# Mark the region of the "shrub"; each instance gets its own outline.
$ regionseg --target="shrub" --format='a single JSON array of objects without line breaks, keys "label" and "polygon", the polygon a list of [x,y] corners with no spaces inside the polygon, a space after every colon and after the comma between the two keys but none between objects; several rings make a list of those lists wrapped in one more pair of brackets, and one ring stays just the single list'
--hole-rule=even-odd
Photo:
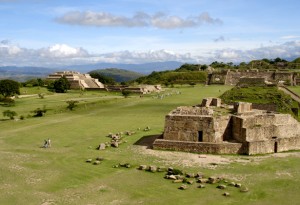
[{"label": "shrub", "polygon": [[45,94],[41,93],[39,93],[38,96],[40,99],[44,99]]},{"label": "shrub", "polygon": [[78,101],[70,100],[65,102],[68,104],[67,109],[71,110],[72,111],[77,105],[75,104],[79,102]]},{"label": "shrub", "polygon": [[1,101],[3,106],[8,107],[14,106],[15,104],[15,100],[9,97],[4,97],[6,98],[1,98],[0,101]]},{"label": "shrub", "polygon": [[122,90],[122,94],[126,99],[131,93],[131,92],[126,90]]},{"label": "shrub", "polygon": [[14,111],[9,110],[5,110],[4,112],[3,110],[3,116],[5,117],[9,117],[12,121],[16,115],[17,117],[17,113]]},{"label": "shrub", "polygon": [[43,109],[39,108],[36,109],[32,111],[35,115],[33,116],[36,117],[40,117],[44,116],[44,115],[47,111],[44,105]]}]

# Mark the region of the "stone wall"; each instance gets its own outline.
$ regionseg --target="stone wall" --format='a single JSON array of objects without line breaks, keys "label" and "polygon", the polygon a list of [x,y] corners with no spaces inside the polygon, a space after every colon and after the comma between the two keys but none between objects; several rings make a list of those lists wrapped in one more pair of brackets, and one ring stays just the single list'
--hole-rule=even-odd
[{"label": "stone wall", "polygon": [[262,86],[260,87],[266,86],[265,79],[266,78],[258,77],[251,77],[253,78],[245,77],[241,77],[238,82],[237,85],[241,87],[256,86]]},{"label": "stone wall", "polygon": [[214,72],[208,75],[208,84],[223,84],[221,85],[225,84],[226,79],[227,75],[228,70],[227,72],[227,70],[224,70],[220,72]]},{"label": "stone wall", "polygon": [[286,138],[274,139],[266,141],[261,141],[249,142],[248,145],[248,151],[247,151],[249,155],[260,154],[270,153],[281,152],[291,150],[299,150],[300,144],[300,136],[298,136],[296,137]]},{"label": "stone wall", "polygon": [[165,119],[164,139],[169,140],[183,141],[198,142],[199,140],[199,132],[202,132],[202,142],[222,142],[224,137],[224,133],[226,133],[226,129],[228,129],[228,125],[230,120],[230,116],[224,116],[216,117],[208,116],[204,116],[184,115],[186,116],[178,115],[167,115]]},{"label": "stone wall", "polygon": [[294,73],[281,71],[255,70],[229,70],[225,71],[225,70],[221,72],[214,72],[207,77],[209,77],[208,82],[208,84],[219,84],[232,85],[236,85],[240,82],[240,78],[262,78],[268,81],[272,82],[276,82],[283,81],[284,84],[291,85],[296,85],[297,80],[297,75]]},{"label": "stone wall", "polygon": [[[235,116],[232,117],[233,125],[232,131],[233,135],[233,138],[239,142],[248,142],[248,154],[252,154],[273,153],[274,151],[280,152],[289,150],[298,149],[300,148],[300,135],[298,132],[300,129],[300,124],[294,118],[287,114],[268,114],[266,113],[262,115],[247,116],[243,116],[239,117]],[[275,151],[275,148],[275,141],[277,143],[277,147]]]},{"label": "stone wall", "polygon": [[177,151],[182,151],[198,153],[213,154],[244,154],[245,152],[244,148],[242,144],[243,143],[216,143],[186,142],[169,140],[161,139],[156,139],[153,145],[154,150],[155,149],[161,149]]},{"label": "stone wall", "polygon": [[272,111],[274,112],[277,111],[277,108],[275,104],[260,104],[252,103],[252,108],[255,109],[261,110]]},{"label": "stone wall", "polygon": [[231,120],[232,122],[232,137],[233,139],[238,141],[239,142],[245,142],[246,140],[246,135],[245,135],[246,133],[244,128],[243,130],[243,119],[239,117],[234,116],[233,115]]}]

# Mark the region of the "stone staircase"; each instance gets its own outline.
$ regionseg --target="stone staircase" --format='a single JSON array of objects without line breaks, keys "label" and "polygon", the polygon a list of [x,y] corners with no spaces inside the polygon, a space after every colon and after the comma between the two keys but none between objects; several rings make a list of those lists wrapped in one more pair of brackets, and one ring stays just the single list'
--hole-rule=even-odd
[{"label": "stone staircase", "polygon": [[100,88],[98,84],[92,79],[90,79],[86,78],[85,80],[84,78],[85,84],[89,87],[85,87],[85,88],[90,89]]}]

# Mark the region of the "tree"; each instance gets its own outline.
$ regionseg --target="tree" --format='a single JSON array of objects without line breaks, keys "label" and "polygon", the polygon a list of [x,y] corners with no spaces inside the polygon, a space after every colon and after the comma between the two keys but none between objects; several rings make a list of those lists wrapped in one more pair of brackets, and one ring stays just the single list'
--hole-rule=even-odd
[{"label": "tree", "polygon": [[91,72],[90,75],[93,78],[98,79],[101,83],[111,85],[115,85],[116,83],[116,82],[113,78],[109,77],[97,72]]},{"label": "tree", "polygon": [[67,109],[69,109],[71,112],[77,105],[75,104],[79,102],[74,100],[70,100],[65,102],[68,104]]},{"label": "tree", "polygon": [[122,90],[122,94],[126,99],[131,93],[131,92],[127,90]]},{"label": "tree", "polygon": [[20,84],[17,82],[12,80],[6,79],[4,80],[0,80],[0,94],[1,94],[6,98],[10,96],[12,96],[16,94],[20,94]]},{"label": "tree", "polygon": [[205,70],[209,67],[205,64],[201,66],[200,69],[204,71]]},{"label": "tree", "polygon": [[55,92],[60,93],[66,93],[69,88],[70,88],[70,84],[66,77],[64,76],[59,79],[54,81],[53,86],[53,87],[55,91]]},{"label": "tree", "polygon": [[4,118],[5,117],[9,117],[12,121],[16,115],[17,117],[17,113],[14,111],[9,110],[5,110],[3,113]]}]

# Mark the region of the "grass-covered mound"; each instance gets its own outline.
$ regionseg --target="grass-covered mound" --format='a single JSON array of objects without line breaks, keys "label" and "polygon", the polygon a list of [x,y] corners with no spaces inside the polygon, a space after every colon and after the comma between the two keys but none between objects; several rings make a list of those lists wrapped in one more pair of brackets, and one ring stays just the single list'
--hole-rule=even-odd
[{"label": "grass-covered mound", "polygon": [[235,87],[230,90],[226,91],[225,93],[220,96],[224,103],[231,104],[231,103],[240,101],[243,102],[249,102],[259,104],[275,104],[278,112],[287,113],[293,114],[295,116],[292,111],[292,108],[299,108],[298,103],[291,98],[290,96],[279,90],[275,87],[251,87],[243,88]]},{"label": "grass-covered mound", "polygon": [[166,71],[162,71],[160,72],[152,72],[150,75],[141,77],[137,79],[136,80],[137,83],[142,84],[166,84],[164,85],[173,84],[184,84],[197,83],[201,83],[206,82],[207,77],[207,73],[203,71],[188,71],[182,72]]}]

